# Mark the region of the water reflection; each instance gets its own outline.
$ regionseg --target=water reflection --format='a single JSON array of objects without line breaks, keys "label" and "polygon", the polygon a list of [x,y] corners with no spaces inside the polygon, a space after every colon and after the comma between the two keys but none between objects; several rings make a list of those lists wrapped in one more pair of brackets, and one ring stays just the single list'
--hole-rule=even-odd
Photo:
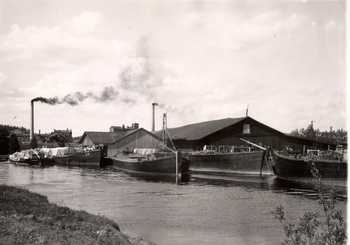
[{"label": "water reflection", "polygon": [[[161,183],[168,183],[175,184],[176,180],[175,175],[159,175],[138,173],[136,172],[132,173],[130,172],[126,173],[121,170],[119,170],[112,168],[106,167],[105,170],[108,171],[117,173],[126,176],[135,180],[148,182]],[[190,180],[190,176],[189,174],[186,174],[182,175],[179,181],[180,184],[187,184]]]},{"label": "water reflection", "polygon": [[[12,185],[17,185],[48,196],[50,201],[77,209],[83,209],[92,213],[105,215],[119,223],[122,230],[132,235],[140,235],[159,244],[171,245],[180,244],[188,245],[193,244],[239,244],[279,244],[283,239],[280,225],[271,214],[272,209],[279,204],[284,205],[291,217],[298,217],[306,210],[314,210],[319,208],[318,202],[303,195],[288,195],[291,189],[313,190],[310,186],[283,181],[271,176],[253,176],[235,175],[222,177],[193,174],[189,176],[187,180],[180,185],[175,185],[173,177],[167,178],[155,178],[148,176],[130,175],[120,171],[108,169],[99,169],[54,167],[39,169],[3,164],[0,168],[0,182]],[[341,207],[345,210],[346,202],[340,202]]]},{"label": "water reflection", "polygon": [[[287,194],[296,194],[304,195],[305,197],[314,199],[316,195],[306,195],[312,193],[319,193],[319,185],[316,179],[307,181],[309,182],[302,182],[291,180],[281,179],[275,176],[263,176],[261,177],[257,175],[253,176],[254,175],[234,175],[229,177],[217,176],[199,175],[193,174],[190,180],[196,184],[203,185],[223,186],[228,187],[238,186],[248,190],[269,190],[275,192]],[[337,185],[326,184],[321,181],[322,185],[322,192],[327,193],[333,189],[339,197],[339,199],[346,199],[346,195],[347,191],[346,186],[346,182],[343,180],[333,180],[332,183],[336,183]],[[292,190],[295,193],[291,193]],[[301,192],[297,193],[295,191]]]}]

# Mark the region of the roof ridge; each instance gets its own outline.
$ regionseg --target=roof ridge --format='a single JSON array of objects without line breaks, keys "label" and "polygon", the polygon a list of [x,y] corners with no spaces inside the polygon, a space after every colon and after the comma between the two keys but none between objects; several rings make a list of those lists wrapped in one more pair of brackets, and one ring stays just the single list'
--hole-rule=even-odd
[{"label": "roof ridge", "polygon": [[113,132],[107,131],[84,131],[84,133],[111,133]]},{"label": "roof ridge", "polygon": [[161,140],[161,139],[157,137],[157,135],[153,133],[142,127],[135,129],[133,129],[131,130],[118,139],[114,140],[115,141],[111,144],[113,144],[122,140],[139,131],[144,131],[154,137],[159,140]]},{"label": "roof ridge", "polygon": [[179,127],[169,128],[168,129],[172,134],[174,139],[178,138],[179,139],[195,140],[201,138],[205,137],[210,134],[214,133],[222,129],[235,124],[239,123],[249,117],[238,117],[236,118],[229,117],[225,118],[217,119],[201,122],[184,125]]},{"label": "roof ridge", "polygon": [[225,120],[230,119],[234,120],[237,119],[243,119],[247,117],[227,117],[225,118],[217,119],[204,121],[193,123],[188,124],[176,127],[169,128],[169,129],[173,129],[189,126],[200,124],[202,124],[212,122]]}]

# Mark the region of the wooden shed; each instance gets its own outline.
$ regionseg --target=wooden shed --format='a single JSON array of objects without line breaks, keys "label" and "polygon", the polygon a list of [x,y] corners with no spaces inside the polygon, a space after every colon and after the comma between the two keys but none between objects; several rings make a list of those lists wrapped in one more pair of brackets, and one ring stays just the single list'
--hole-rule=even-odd
[{"label": "wooden shed", "polygon": [[115,155],[124,151],[132,151],[136,148],[161,148],[163,144],[162,140],[155,135],[148,131],[143,128],[139,128],[139,129],[134,130],[127,133],[122,137],[118,139],[114,142],[108,146],[107,152],[107,156],[112,157],[110,156],[115,156]]},{"label": "wooden shed", "polygon": [[108,145],[114,142],[118,139],[125,135],[127,132],[128,131],[110,132],[102,132],[90,131],[86,131],[82,136],[79,141],[79,143],[86,146],[93,145]]}]

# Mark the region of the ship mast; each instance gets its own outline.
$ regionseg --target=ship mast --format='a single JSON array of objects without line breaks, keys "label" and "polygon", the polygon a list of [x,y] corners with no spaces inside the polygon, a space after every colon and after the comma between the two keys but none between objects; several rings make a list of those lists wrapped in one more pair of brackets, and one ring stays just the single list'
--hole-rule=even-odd
[{"label": "ship mast", "polygon": [[167,127],[167,113],[163,113],[163,127],[162,136],[163,144],[167,145],[166,133]]}]

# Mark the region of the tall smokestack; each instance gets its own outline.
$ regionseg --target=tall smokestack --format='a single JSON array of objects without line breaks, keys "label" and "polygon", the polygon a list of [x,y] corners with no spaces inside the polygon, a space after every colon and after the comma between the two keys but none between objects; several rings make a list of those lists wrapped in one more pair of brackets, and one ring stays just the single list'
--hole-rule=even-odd
[{"label": "tall smokestack", "polygon": [[155,106],[158,106],[158,103],[152,103],[152,132],[156,131],[155,130]]},{"label": "tall smokestack", "polygon": [[30,136],[30,140],[31,142],[34,137],[34,102],[32,99],[31,104],[31,121]]}]

